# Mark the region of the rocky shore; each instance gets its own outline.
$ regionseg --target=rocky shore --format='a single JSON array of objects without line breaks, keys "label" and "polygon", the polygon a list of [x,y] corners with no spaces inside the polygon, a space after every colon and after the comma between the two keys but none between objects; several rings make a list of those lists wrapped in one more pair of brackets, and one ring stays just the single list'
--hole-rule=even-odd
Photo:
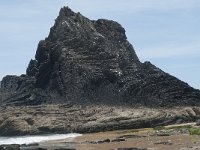
[{"label": "rocky shore", "polygon": [[[125,29],[118,23],[114,21],[105,19],[91,20],[80,14],[73,12],[69,7],[63,7],[60,11],[55,23],[51,29],[49,35],[45,39],[40,41],[36,52],[35,59],[30,61],[25,75],[17,76],[8,75],[2,79],[0,89],[0,136],[30,135],[54,133],[88,133],[126,129],[133,129],[159,126],[198,121],[200,114],[200,90],[193,88],[186,83],[166,73],[149,62],[140,62],[133,47],[128,41],[125,33]],[[105,142],[112,143],[113,140],[103,139],[103,143]]]},{"label": "rocky shore", "polygon": [[[167,150],[171,149],[176,150],[200,150],[200,141],[199,137],[200,133],[200,128],[194,123],[186,123],[188,124],[183,124],[167,126],[161,126],[154,128],[133,129],[131,130],[120,130],[103,132],[95,133],[85,134],[74,139],[67,139],[47,141],[37,143],[18,145],[0,145],[0,149],[5,149],[14,150],[18,149],[25,150],[90,150],[148,150]],[[193,132],[197,130],[199,132]]]},{"label": "rocky shore", "polygon": [[0,107],[1,116],[0,117],[0,135],[3,136],[26,135],[44,134],[55,133],[88,133],[95,132],[116,130],[123,129],[130,129],[139,128],[152,127],[171,124],[176,124],[188,122],[194,122],[198,120],[200,115],[200,107],[188,107],[166,108],[168,109],[161,108],[157,108],[137,107],[137,108],[121,106],[104,106],[106,105],[98,106],[89,106],[85,107],[81,106],[75,106],[66,104],[58,105],[49,105],[27,106],[10,106]]}]

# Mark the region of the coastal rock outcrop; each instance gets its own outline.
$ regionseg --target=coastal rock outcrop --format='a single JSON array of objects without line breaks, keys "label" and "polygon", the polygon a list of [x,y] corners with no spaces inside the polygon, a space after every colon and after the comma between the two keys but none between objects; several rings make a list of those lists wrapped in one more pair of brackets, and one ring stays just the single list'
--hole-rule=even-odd
[{"label": "coastal rock outcrop", "polygon": [[46,39],[39,42],[35,58],[35,60],[31,60],[28,66],[26,75],[18,76],[7,76],[2,80],[1,87],[1,104],[28,105],[37,105],[43,103],[60,103],[71,102],[79,104],[93,104],[97,103],[116,105],[133,105],[158,106],[197,105],[200,101],[200,91],[193,88],[187,84],[164,72],[149,62],[141,63],[138,58],[132,46],[127,40],[125,33],[125,29],[115,21],[100,19],[96,21],[90,20],[79,13],[75,13],[67,7],[63,7],[60,11],[59,15],[56,20],[54,25],[51,29],[49,35]]},{"label": "coastal rock outcrop", "polygon": [[[113,107],[123,106],[132,107],[142,106],[149,107],[163,107],[168,108],[172,106],[199,106],[200,102],[200,91],[191,87],[186,83],[166,73],[149,62],[142,63],[137,56],[133,47],[128,41],[125,33],[125,29],[118,23],[114,21],[104,19],[94,20],[90,20],[79,13],[75,13],[69,7],[63,7],[60,11],[59,15],[55,21],[54,25],[50,30],[48,37],[40,41],[36,52],[35,59],[30,61],[25,75],[17,76],[5,76],[1,82],[0,95],[0,106],[3,108],[9,106],[30,106],[63,104],[63,106],[72,107],[100,106]],[[87,127],[87,123],[85,123],[84,131]],[[126,128],[123,125],[119,128]],[[102,128],[105,130],[105,124]],[[92,130],[91,125],[88,126]],[[50,127],[47,128],[51,131]]]}]

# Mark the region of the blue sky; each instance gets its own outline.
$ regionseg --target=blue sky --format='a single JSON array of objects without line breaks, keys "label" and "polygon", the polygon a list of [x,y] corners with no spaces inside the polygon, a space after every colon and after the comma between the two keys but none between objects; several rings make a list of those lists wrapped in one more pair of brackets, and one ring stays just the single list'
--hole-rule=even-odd
[{"label": "blue sky", "polygon": [[25,73],[26,68],[30,59],[34,57],[38,42],[43,39],[48,35],[50,27],[54,25],[54,21],[58,14],[60,8],[64,6],[68,6],[76,12],[80,12],[84,15],[91,19],[105,18],[117,21],[125,28],[128,39],[133,45],[139,58],[142,62],[146,61],[150,61],[157,66],[166,72],[179,78],[194,87],[200,89],[200,29],[200,1],[198,0],[134,0],[103,0],[99,1],[91,0],[14,0],[10,1],[0,1],[0,67],[0,79],[7,74],[14,74],[19,75]]}]

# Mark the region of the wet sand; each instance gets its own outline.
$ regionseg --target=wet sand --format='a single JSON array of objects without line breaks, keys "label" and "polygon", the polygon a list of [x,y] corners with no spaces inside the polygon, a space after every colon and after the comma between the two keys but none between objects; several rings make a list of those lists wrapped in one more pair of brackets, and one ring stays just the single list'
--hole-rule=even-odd
[{"label": "wet sand", "polygon": [[[182,125],[173,125],[171,126],[166,126],[165,129],[158,130],[154,128],[148,128],[128,130],[122,130],[103,132],[87,134],[75,138],[53,141],[51,141],[40,143],[40,147],[46,148],[50,150],[51,149],[58,149],[60,148],[81,150],[132,150],[130,149],[125,149],[126,148],[136,148],[140,149],[153,150],[200,150],[200,135],[190,135],[186,127],[180,127]],[[194,123],[188,124],[194,127]],[[184,126],[189,126],[186,124],[181,124]],[[173,128],[174,129],[169,129],[169,128]],[[179,127],[175,128],[172,127]],[[121,149],[120,148],[125,148]],[[138,149],[133,149],[134,150]]]},{"label": "wet sand", "polygon": [[[86,134],[82,136],[75,139],[76,143],[77,142],[81,144],[77,144],[75,148],[78,150],[116,150],[119,148],[146,148],[150,150],[176,150],[174,149],[181,150],[200,150],[200,136],[196,135],[182,134],[178,134],[166,136],[160,136],[154,135],[155,130],[154,132],[150,129],[143,129],[143,130],[136,132],[120,131],[106,132],[91,134]],[[124,135],[136,135],[135,138],[127,138],[126,141],[97,144],[93,144],[85,142],[86,141],[99,141],[107,139],[115,139]],[[126,132],[128,133],[123,133]],[[145,136],[147,137],[142,137]]]}]

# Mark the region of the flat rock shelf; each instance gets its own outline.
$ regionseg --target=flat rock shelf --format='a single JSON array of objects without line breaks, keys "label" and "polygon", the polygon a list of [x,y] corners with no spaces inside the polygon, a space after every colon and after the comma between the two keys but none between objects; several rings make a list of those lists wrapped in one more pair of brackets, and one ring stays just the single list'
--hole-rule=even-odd
[{"label": "flat rock shelf", "polygon": [[138,108],[128,107],[101,106],[85,106],[87,107],[79,106],[71,106],[58,104],[56,105],[49,105],[27,106],[14,106],[0,107],[1,116],[0,117],[0,136],[27,135],[47,134],[52,133],[87,133],[105,131],[124,129],[131,129],[138,128],[153,127],[171,124],[176,124],[197,121],[199,120],[200,111],[200,107],[180,107],[168,109],[160,108],[155,109],[151,108],[143,107]]}]

